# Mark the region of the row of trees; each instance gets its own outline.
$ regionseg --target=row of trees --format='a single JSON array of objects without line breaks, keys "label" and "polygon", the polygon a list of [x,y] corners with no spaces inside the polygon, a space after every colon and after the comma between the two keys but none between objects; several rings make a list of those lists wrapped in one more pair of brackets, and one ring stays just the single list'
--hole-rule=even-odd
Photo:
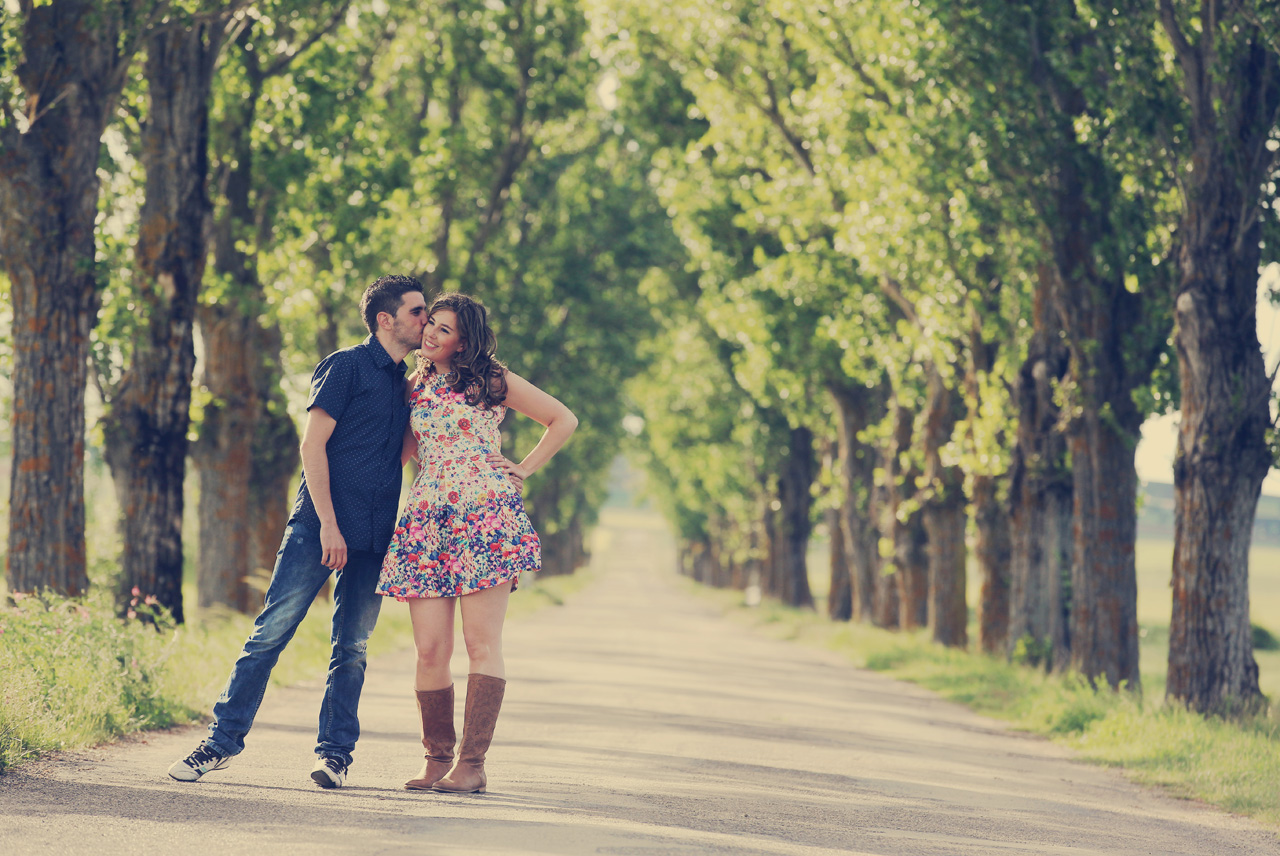
[{"label": "row of trees", "polygon": [[[531,484],[526,498],[543,537],[548,571],[570,571],[583,559],[583,538],[605,493],[605,467],[622,439],[623,382],[644,367],[636,344],[653,326],[638,284],[670,239],[663,212],[645,184],[646,166],[592,94],[600,73],[586,40],[587,19],[575,3],[509,2],[386,3],[379,0],[218,0],[55,0],[19,3],[0,33],[0,245],[13,311],[13,460],[7,569],[11,591],[51,588],[74,595],[86,590],[83,481],[86,427],[97,427],[121,504],[120,602],[137,586],[183,619],[183,483],[188,461],[199,477],[198,603],[251,611],[261,602],[250,577],[272,565],[298,467],[296,418],[287,393],[320,357],[365,335],[355,305],[363,286],[382,272],[415,272],[432,292],[458,288],[481,296],[495,315],[501,353],[517,371],[561,396],[583,420],[573,444]],[[84,402],[91,382],[107,407],[100,426],[85,426]],[[514,451],[531,448],[537,426],[513,422],[507,435]]]},{"label": "row of trees", "polygon": [[1180,406],[1168,695],[1203,711],[1251,710],[1261,701],[1250,635],[1247,554],[1259,488],[1272,462],[1271,384],[1255,334],[1259,266],[1275,259],[1277,111],[1280,106],[1280,20],[1273,4],[1250,2],[953,2],[949,0],[681,3],[657,15],[646,3],[613,0],[614,66],[624,70],[625,108],[654,151],[654,180],[685,249],[684,274],[669,283],[670,327],[654,354],[664,374],[645,375],[633,388],[646,416],[650,468],[679,531],[686,572],[721,586],[759,580],[766,591],[797,605],[811,602],[802,563],[812,520],[824,514],[833,534],[831,615],[905,628],[927,625],[942,644],[966,645],[966,527],[981,580],[981,649],[1033,659],[1117,686],[1139,686],[1134,550],[1137,495],[1134,450],[1147,415]]},{"label": "row of trees", "polygon": [[[930,629],[940,643],[966,645],[966,530],[982,577],[981,648],[1025,655],[1115,686],[1138,686],[1133,446],[1147,414],[1181,407],[1169,694],[1203,711],[1254,707],[1260,699],[1249,631],[1247,551],[1259,486],[1271,462],[1270,384],[1253,329],[1258,270],[1274,243],[1280,12],[1259,0],[1120,2],[680,0],[657,10],[638,0],[393,3],[386,0],[21,0],[0,26],[0,246],[13,316],[13,461],[7,569],[11,589],[84,590],[84,389],[92,381],[108,407],[100,432],[123,504],[120,592],[144,588],[181,616],[182,482],[188,460],[199,474],[199,600],[251,608],[246,569],[269,567],[296,467],[296,430],[286,391],[320,356],[362,335],[352,306],[366,281],[388,270],[414,270],[434,289],[461,287],[487,300],[512,367],[563,397],[583,419],[573,445],[529,485],[551,568],[576,565],[629,404],[643,415],[649,470],[679,533],[687,571],[718,585],[760,584],[789,603],[811,603],[803,557],[815,518],[832,530],[832,617]],[[511,443],[525,449],[536,426],[514,422]]]}]

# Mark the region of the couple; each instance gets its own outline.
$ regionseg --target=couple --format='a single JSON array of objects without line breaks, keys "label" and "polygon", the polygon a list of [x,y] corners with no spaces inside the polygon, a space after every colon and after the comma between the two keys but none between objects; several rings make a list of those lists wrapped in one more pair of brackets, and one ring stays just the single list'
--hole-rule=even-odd
[{"label": "couple", "polygon": [[[500,637],[508,598],[522,572],[540,568],[540,543],[524,511],[520,490],[524,479],[547,463],[574,431],[578,420],[562,403],[505,368],[494,356],[495,339],[482,304],[462,294],[443,294],[428,307],[417,279],[384,275],[366,289],[359,308],[371,335],[361,344],[327,356],[313,374],[301,451],[304,476],[278,554],[263,608],[215,706],[208,736],[191,755],[173,764],[168,774],[178,781],[196,781],[242,751],[273,667],[329,575],[336,570],[331,658],[320,715],[313,780],[324,789],[343,786],[359,731],[357,709],[366,667],[366,647],[384,595],[409,603],[417,654],[415,684],[426,757],[420,774],[404,784],[406,789],[472,793],[485,791],[484,761],[506,687]],[[547,429],[534,449],[517,465],[501,456],[499,427],[508,407],[533,418]],[[455,604],[459,602],[469,663],[462,740],[455,760],[454,693],[449,665],[453,647]],[[416,455],[420,468],[404,510],[396,521],[404,463]],[[406,381],[404,357],[417,348],[417,370]]]}]

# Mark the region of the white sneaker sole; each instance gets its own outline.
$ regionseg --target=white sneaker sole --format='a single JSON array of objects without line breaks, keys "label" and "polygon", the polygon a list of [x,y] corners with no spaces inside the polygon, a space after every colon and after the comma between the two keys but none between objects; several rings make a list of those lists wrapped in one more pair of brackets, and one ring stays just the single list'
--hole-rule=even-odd
[{"label": "white sneaker sole", "polygon": [[191,782],[198,781],[204,774],[225,768],[229,762],[230,758],[222,758],[215,764],[203,770],[199,770],[188,765],[183,761],[176,762],[168,769],[168,775],[175,780],[185,782]]},{"label": "white sneaker sole", "polygon": [[339,788],[343,786],[345,782],[345,776],[341,774],[336,775],[331,771],[324,767],[319,767],[311,772],[311,779],[322,788],[327,789]]}]

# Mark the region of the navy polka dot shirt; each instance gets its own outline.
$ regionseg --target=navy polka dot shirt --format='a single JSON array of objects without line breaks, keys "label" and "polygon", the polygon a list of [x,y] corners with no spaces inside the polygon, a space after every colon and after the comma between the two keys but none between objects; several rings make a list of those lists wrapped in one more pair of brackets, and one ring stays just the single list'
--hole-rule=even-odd
[{"label": "navy polka dot shirt", "polygon": [[[307,408],[320,407],[337,422],[326,448],[329,466],[330,491],[340,532],[349,550],[386,552],[395,524],[402,482],[401,447],[410,412],[406,397],[405,362],[395,363],[377,339],[370,335],[362,344],[338,351],[321,360],[313,374]],[[320,524],[304,476],[290,518],[319,530]]]}]

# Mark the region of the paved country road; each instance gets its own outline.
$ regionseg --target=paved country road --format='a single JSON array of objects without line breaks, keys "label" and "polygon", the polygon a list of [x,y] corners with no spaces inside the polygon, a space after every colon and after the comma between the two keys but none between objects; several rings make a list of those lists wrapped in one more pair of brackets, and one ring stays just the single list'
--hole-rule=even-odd
[{"label": "paved country road", "polygon": [[[661,530],[606,516],[606,543],[597,551],[598,581],[570,599],[507,625],[508,694],[488,763],[490,792],[478,797],[402,791],[421,762],[411,690],[412,651],[372,660],[361,706],[363,731],[347,788],[323,792],[309,781],[320,681],[269,692],[246,750],[227,768],[191,785],[169,780],[165,769],[195,745],[203,729],[179,729],[28,766],[0,778],[0,854],[387,854],[902,854],[908,856],[1039,854],[1280,854],[1277,835],[1245,820],[1139,789],[1114,772],[1073,762],[1066,751],[1040,739],[1022,736],[915,687],[849,667],[835,655],[763,637],[718,617],[712,606],[679,594],[670,541]],[[461,692],[466,661],[454,660]]]}]

